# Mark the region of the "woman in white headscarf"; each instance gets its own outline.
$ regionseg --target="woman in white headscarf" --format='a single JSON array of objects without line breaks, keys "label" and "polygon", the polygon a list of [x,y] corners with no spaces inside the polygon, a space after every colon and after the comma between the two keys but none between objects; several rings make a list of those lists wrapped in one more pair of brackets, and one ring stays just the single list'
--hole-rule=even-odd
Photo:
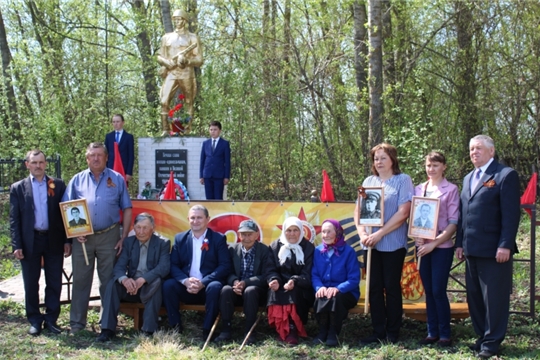
[{"label": "woman in white headscarf", "polygon": [[311,275],[314,247],[304,236],[302,221],[296,217],[288,217],[283,224],[281,237],[270,245],[270,253],[268,259],[266,276],[269,288],[268,293],[268,312],[269,324],[275,327],[282,340],[292,345],[298,344],[298,336],[307,337],[304,326],[308,319],[308,311],[314,301],[314,295],[311,283]]}]

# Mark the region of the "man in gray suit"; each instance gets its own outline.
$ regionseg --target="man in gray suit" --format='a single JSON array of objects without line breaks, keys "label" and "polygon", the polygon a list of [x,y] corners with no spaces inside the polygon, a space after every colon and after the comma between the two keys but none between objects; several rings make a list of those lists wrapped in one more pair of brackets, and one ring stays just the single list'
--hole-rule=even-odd
[{"label": "man in gray suit", "polygon": [[517,251],[516,238],[520,217],[520,199],[519,178],[516,171],[497,162],[494,158],[495,149],[493,139],[484,135],[478,135],[470,140],[470,157],[475,169],[464,178],[456,240],[456,255],[458,259],[466,259],[466,272],[467,300],[473,326],[478,338],[471,348],[478,352],[478,358],[488,358],[497,354],[501,343],[504,339],[508,323],[510,294],[512,289],[512,256]]},{"label": "man in gray suit", "polygon": [[142,302],[145,306],[142,331],[146,335],[152,335],[157,329],[158,313],[162,303],[162,294],[161,287],[162,279],[168,275],[170,270],[170,241],[154,234],[155,223],[151,214],[141,213],[136,217],[134,225],[135,236],[131,236],[125,239],[122,252],[113,270],[113,277],[107,286],[102,303],[103,311],[101,321],[102,332],[97,339],[98,342],[107,342],[114,338],[120,304],[120,300],[126,300],[132,302]]},{"label": "man in gray suit", "polygon": [[[227,280],[227,284],[222,288],[220,298],[220,310],[222,317],[222,333],[214,340],[217,342],[223,342],[231,340],[231,323],[235,305],[239,306],[243,304],[244,313],[246,317],[245,330],[245,336],[249,331],[256,320],[259,305],[265,305],[266,299],[267,283],[263,275],[267,260],[268,254],[268,247],[259,241],[259,229],[253,220],[245,220],[240,223],[238,232],[241,242],[230,246],[229,250],[233,264],[234,273],[230,275]],[[252,344],[256,341],[254,335],[250,335],[246,342],[248,344]]]}]

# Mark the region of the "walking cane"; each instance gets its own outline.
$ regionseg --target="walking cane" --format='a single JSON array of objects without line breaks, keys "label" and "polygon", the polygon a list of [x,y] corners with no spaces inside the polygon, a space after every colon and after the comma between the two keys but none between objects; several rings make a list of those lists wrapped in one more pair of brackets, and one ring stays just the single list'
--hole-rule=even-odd
[{"label": "walking cane", "polygon": [[213,325],[209,334],[201,351],[202,352],[205,350],[209,342],[212,337],[213,333],[214,333],[220,318],[220,314],[219,313]]},{"label": "walking cane", "polygon": [[258,316],[255,323],[253,324],[243,341],[239,350],[242,350],[253,331],[256,327],[261,318],[259,314]]}]

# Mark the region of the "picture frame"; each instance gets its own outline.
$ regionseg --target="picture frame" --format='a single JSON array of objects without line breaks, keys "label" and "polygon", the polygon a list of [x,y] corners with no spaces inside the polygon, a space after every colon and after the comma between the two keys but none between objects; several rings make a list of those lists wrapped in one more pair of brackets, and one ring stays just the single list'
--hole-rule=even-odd
[{"label": "picture frame", "polygon": [[94,234],[94,232],[91,221],[86,199],[79,199],[59,203],[61,211],[67,238],[72,238]]},{"label": "picture frame", "polygon": [[360,211],[358,225],[380,227],[384,225],[384,187],[358,187],[358,204]]},{"label": "picture frame", "polygon": [[438,217],[440,204],[440,200],[437,198],[433,198],[418,196],[413,196],[411,206],[409,221],[409,225],[408,236],[413,238],[417,237],[431,240],[435,239],[438,233]]}]

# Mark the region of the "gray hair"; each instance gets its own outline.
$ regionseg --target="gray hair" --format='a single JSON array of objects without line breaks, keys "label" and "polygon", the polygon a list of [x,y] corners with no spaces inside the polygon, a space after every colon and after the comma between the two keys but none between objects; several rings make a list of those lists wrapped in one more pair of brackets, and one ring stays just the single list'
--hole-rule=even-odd
[{"label": "gray hair", "polygon": [[108,156],[108,151],[106,147],[103,143],[99,142],[93,142],[89,144],[86,151],[86,156],[88,156],[93,149],[97,149],[102,148],[104,151],[106,156],[107,154]]},{"label": "gray hair", "polygon": [[494,142],[492,138],[486,135],[479,134],[481,135],[477,135],[470,139],[470,143],[474,141],[481,141],[486,147],[490,148],[494,148]]},{"label": "gray hair", "polygon": [[134,224],[135,226],[139,221],[149,220],[153,228],[154,226],[155,228],[155,223],[154,218],[151,214],[144,212],[139,214],[138,214],[135,219]]},{"label": "gray hair", "polygon": [[25,158],[25,161],[29,161],[30,157],[32,156],[36,156],[40,154],[44,154],[43,155],[46,160],[46,157],[44,153],[39,149],[33,149],[29,151],[28,151]]},{"label": "gray hair", "polygon": [[199,204],[197,205],[193,205],[195,206],[191,207],[189,211],[202,211],[205,215],[206,218],[209,218],[209,214],[208,209],[204,206]]}]

